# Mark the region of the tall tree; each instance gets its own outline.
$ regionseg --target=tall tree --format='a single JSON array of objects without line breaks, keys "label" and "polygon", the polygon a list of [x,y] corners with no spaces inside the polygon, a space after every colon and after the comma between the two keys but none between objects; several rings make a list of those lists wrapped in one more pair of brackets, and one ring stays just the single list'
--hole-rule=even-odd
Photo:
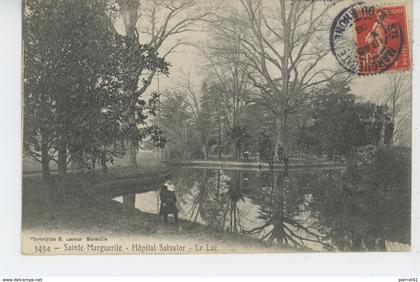
[{"label": "tall tree", "polygon": [[408,140],[411,136],[411,122],[409,122],[411,118],[411,74],[399,72],[390,74],[384,91],[385,95],[382,99],[381,103],[389,108],[391,118],[390,122],[393,128],[391,132],[389,132],[391,144],[399,144],[404,143],[404,135],[409,135]]},{"label": "tall tree", "polygon": [[386,108],[369,102],[358,101],[355,96],[350,93],[350,89],[347,81],[337,80],[329,83],[319,90],[312,100],[311,113],[311,123],[305,136],[307,142],[313,149],[317,153],[326,153],[330,158],[334,154],[348,154],[353,147],[363,146],[368,144],[375,145],[380,145],[384,143],[384,137],[383,132],[388,126],[389,114]]},{"label": "tall tree", "polygon": [[[156,65],[161,68],[165,68],[165,64],[153,54],[149,55],[147,47],[143,46],[131,53],[127,53],[127,39],[117,33],[109,15],[110,11],[108,0],[95,0],[87,2],[82,0],[70,1],[63,0],[55,1],[28,1],[24,11],[24,58],[25,62],[24,83],[25,90],[24,95],[25,114],[24,119],[24,152],[42,162],[44,177],[49,176],[49,161],[56,161],[59,171],[59,190],[62,190],[68,166],[71,162],[84,166],[94,167],[97,162],[107,172],[107,162],[112,162],[113,157],[125,153],[124,143],[131,134],[129,123],[130,116],[127,112],[127,107],[131,105],[132,100],[124,94],[126,74],[124,70],[128,61],[149,69]],[[157,95],[152,95],[148,101],[137,101],[134,107],[136,124],[144,123],[146,117],[155,114]],[[156,139],[156,130],[151,126],[137,132],[139,139],[149,136]]]},{"label": "tall tree", "polygon": [[190,132],[191,120],[191,115],[189,111],[188,104],[183,93],[177,92],[169,92],[164,94],[160,111],[161,109],[160,125],[165,132],[165,135],[168,141],[166,148],[168,152],[168,157],[171,159],[187,159],[189,156],[188,151],[189,153],[190,140],[192,140],[193,132]]},{"label": "tall tree", "polygon": [[113,27],[108,17],[105,13],[106,1],[96,0],[89,3],[82,1],[39,1],[35,0],[26,2],[24,13],[23,35],[24,39],[24,103],[25,107],[24,126],[24,147],[26,153],[42,162],[44,176],[48,175],[49,162],[53,160],[57,162],[60,175],[65,174],[69,160],[70,150],[75,152],[77,145],[84,137],[85,129],[94,130],[92,126],[96,119],[91,115],[99,115],[101,106],[109,104],[109,96],[100,96],[100,89],[115,87],[117,83],[112,74],[113,50],[117,43],[117,39],[112,32]]},{"label": "tall tree", "polygon": [[[142,2],[139,0],[116,0],[114,16],[122,18],[125,30],[123,35],[126,39],[126,50],[128,57],[132,58],[131,54],[137,53],[142,50],[140,53],[150,57],[150,62],[145,64],[139,64],[130,60],[125,62],[125,93],[131,102],[128,108],[129,120],[129,127],[131,132],[130,143],[130,164],[136,165],[136,155],[139,140],[138,129],[136,122],[136,104],[142,101],[141,97],[146,91],[152,82],[153,78],[157,72],[168,74],[168,64],[166,61],[167,56],[176,48],[186,42],[178,38],[175,42],[170,40],[174,37],[189,31],[195,30],[197,22],[206,20],[211,15],[210,11],[194,0],[180,0],[176,1],[168,0],[155,0]],[[160,51],[163,55],[158,55]]]},{"label": "tall tree", "polygon": [[331,79],[340,72],[320,66],[322,61],[330,52],[324,39],[327,33],[327,25],[324,20],[334,3],[317,1],[292,1],[282,0],[275,2],[266,2],[259,0],[240,0],[245,13],[237,13],[228,20],[234,28],[227,27],[231,32],[231,36],[236,37],[239,41],[244,54],[248,60],[247,64],[253,71],[249,76],[254,86],[260,90],[259,101],[272,111],[275,118],[275,132],[274,136],[276,149],[281,146],[287,149],[287,124],[288,116],[296,110],[307,98],[312,92],[313,88]]},{"label": "tall tree", "polygon": [[[276,159],[283,159],[287,170],[287,128],[288,118],[311,94],[314,88],[338,75],[339,71],[321,67],[321,61],[331,52],[324,39],[328,32],[328,25],[324,21],[328,11],[333,7],[334,2],[308,1],[295,1],[281,0],[274,2],[266,2],[259,0],[241,0],[242,12],[235,13],[225,20],[230,24],[226,24],[231,36],[240,42],[243,53],[247,60],[247,66],[252,70],[248,76],[254,86],[260,90],[256,100],[273,112],[274,121],[274,153]],[[275,175],[273,182],[274,189],[273,202],[278,204],[273,206],[273,218],[278,219],[282,218],[282,209],[279,205],[282,201],[287,178],[287,172],[282,175]],[[282,233],[276,229],[273,234],[278,242],[282,241]]]},{"label": "tall tree", "polygon": [[185,100],[191,115],[191,118],[196,129],[199,132],[201,140],[202,151],[204,159],[207,160],[209,152],[208,147],[208,142],[210,138],[212,129],[212,113],[208,103],[201,103],[202,97],[208,97],[207,93],[204,93],[208,90],[206,86],[200,88],[194,83],[190,73],[186,74],[184,72],[184,77],[182,82],[180,82],[179,87],[183,92],[185,96]]},{"label": "tall tree", "polygon": [[241,51],[240,42],[235,38],[227,36],[224,29],[223,20],[219,20],[218,22],[212,25],[214,31],[208,43],[207,52],[203,52],[208,62],[207,66],[208,72],[207,79],[208,93],[218,102],[215,111],[219,119],[223,118],[223,123],[228,131],[227,134],[230,138],[233,144],[233,154],[235,160],[239,157],[239,150],[243,138],[239,137],[244,134],[244,127],[241,123],[241,116],[245,108],[249,101],[250,85],[244,63],[245,58]]}]

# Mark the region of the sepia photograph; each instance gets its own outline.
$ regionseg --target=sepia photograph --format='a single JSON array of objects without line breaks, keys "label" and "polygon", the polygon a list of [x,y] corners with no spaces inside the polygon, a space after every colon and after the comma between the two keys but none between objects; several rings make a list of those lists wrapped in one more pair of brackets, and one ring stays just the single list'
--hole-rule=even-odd
[{"label": "sepia photograph", "polygon": [[21,252],[25,255],[115,255],[348,252],[410,252],[412,244],[412,66],[413,0],[214,0],[25,0],[22,4],[22,193]]}]

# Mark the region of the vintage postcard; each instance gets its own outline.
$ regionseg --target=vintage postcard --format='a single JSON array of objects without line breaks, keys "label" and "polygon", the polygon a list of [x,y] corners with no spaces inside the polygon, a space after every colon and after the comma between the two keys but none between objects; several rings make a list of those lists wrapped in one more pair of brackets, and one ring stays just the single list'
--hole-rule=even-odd
[{"label": "vintage postcard", "polygon": [[26,255],[110,255],[257,253],[299,252],[410,252],[411,243],[412,0],[224,0],[27,0],[22,3],[23,33],[22,227],[22,253]]}]

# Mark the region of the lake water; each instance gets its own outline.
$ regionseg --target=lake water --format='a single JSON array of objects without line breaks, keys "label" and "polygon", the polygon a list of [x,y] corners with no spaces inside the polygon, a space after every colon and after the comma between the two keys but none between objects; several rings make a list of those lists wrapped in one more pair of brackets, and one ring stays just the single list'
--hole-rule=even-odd
[{"label": "lake water", "polygon": [[[372,194],[354,193],[342,190],[340,185],[343,169],[318,169],[290,170],[286,179],[283,171],[209,169],[184,167],[173,171],[179,216],[182,219],[210,226],[221,231],[238,232],[268,242],[277,242],[288,245],[301,247],[316,251],[329,250],[354,251],[364,250],[375,251],[409,251],[409,213],[394,212],[394,204],[386,199],[372,199]],[[159,214],[159,190],[142,193],[123,195],[113,199],[120,202],[130,201],[135,208],[147,213]],[[395,194],[395,206],[410,198]]]}]

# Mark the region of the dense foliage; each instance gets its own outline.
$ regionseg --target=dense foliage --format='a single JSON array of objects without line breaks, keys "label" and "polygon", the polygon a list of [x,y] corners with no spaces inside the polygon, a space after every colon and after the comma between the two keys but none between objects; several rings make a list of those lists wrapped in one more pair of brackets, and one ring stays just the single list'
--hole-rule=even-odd
[{"label": "dense foliage", "polygon": [[149,128],[133,131],[130,127],[130,106],[134,106],[135,114],[135,124],[145,127],[147,118],[155,113],[157,95],[148,100],[138,98],[134,105],[127,94],[126,71],[127,62],[148,69],[167,71],[167,64],[154,53],[149,52],[149,46],[139,45],[136,50],[128,49],[128,39],[118,34],[115,30],[111,17],[107,14],[109,10],[108,1],[103,0],[85,1],[80,0],[72,1],[61,0],[55,1],[43,1],[33,0],[25,4],[23,33],[24,37],[24,115],[24,152],[42,163],[44,176],[49,175],[49,161],[57,162],[60,174],[65,174],[70,162],[80,168],[93,167],[98,163],[106,170],[107,163],[112,161],[114,157],[123,155],[126,150],[125,142],[130,137],[139,140],[155,132]]},{"label": "dense foliage", "polygon": [[313,194],[314,196],[311,206],[318,221],[319,227],[340,250],[386,250],[385,240],[406,243],[410,243],[411,157],[411,153],[409,149],[398,147],[384,147],[376,150],[367,145],[366,150],[361,150],[352,154],[353,160],[342,177],[336,173],[327,173],[312,185],[318,192]]}]

